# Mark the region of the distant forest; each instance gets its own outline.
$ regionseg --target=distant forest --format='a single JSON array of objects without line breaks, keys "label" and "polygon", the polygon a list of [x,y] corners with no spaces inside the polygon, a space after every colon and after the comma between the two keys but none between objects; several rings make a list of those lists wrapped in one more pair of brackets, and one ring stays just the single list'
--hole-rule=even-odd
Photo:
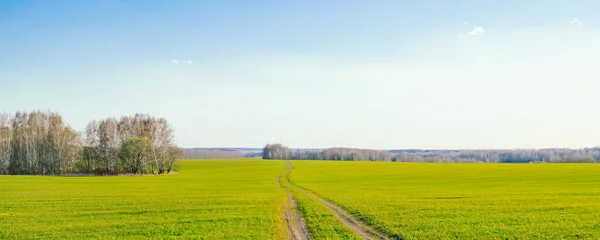
[{"label": "distant forest", "polygon": [[536,162],[559,163],[591,163],[600,162],[600,148],[569,149],[565,148],[541,149],[515,149],[511,150],[495,149],[469,150],[425,150],[415,149],[393,150],[380,150],[349,148],[303,149],[293,149],[281,144],[268,144],[263,148],[203,148],[183,149],[184,159],[217,159],[240,158],[284,159],[303,160],[327,160],[350,161],[372,161],[395,162],[473,162],[496,163],[525,163]]},{"label": "distant forest", "polygon": [[473,162],[496,163],[525,163],[536,162],[559,163],[594,163],[600,161],[600,148],[570,149],[563,148],[551,149],[528,149],[506,150],[388,150],[390,151],[352,148],[330,148],[319,150],[293,150],[281,144],[268,144],[263,148],[262,159],[269,159],[322,160],[359,161],[409,162]]},{"label": "distant forest", "polygon": [[161,174],[171,172],[175,166],[175,161],[181,157],[181,151],[174,143],[173,130],[165,118],[157,118],[143,114],[137,114],[133,116],[123,116],[118,120],[114,118],[108,118],[98,121],[94,120],[89,123],[84,132],[78,132],[67,125],[59,114],[47,112],[34,111],[34,112],[18,112],[14,115],[0,114],[0,174],[43,175],[83,174],[109,175],[127,173],[136,174]]},{"label": "distant forest", "polygon": [[165,118],[157,118],[143,114],[91,121],[83,132],[76,131],[67,125],[59,114],[47,112],[34,111],[34,112],[18,112],[13,115],[0,113],[0,174],[39,174],[43,175],[80,174],[95,174],[99,175],[128,173],[137,174],[160,174],[172,172],[177,159],[211,159],[244,158],[353,161],[414,162],[473,162],[496,163],[523,163],[536,162],[559,163],[594,163],[600,161],[600,148],[569,149],[565,148],[543,149],[489,150],[380,150],[349,148],[305,149],[291,149],[281,144],[267,144],[263,149],[243,148],[180,149],[175,145],[173,130]]},{"label": "distant forest", "polygon": [[256,148],[182,148],[183,155],[183,159],[228,159],[251,158],[258,158],[262,157],[262,149]]}]

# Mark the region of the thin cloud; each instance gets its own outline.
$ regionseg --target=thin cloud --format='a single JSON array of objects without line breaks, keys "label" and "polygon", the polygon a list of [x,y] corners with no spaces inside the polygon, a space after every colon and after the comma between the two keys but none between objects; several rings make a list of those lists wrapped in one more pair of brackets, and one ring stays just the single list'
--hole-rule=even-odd
[{"label": "thin cloud", "polygon": [[191,64],[194,62],[191,60],[183,60],[175,59],[171,59],[171,62],[174,64],[180,64],[178,63],[187,64]]},{"label": "thin cloud", "polygon": [[483,35],[485,31],[482,27],[475,27],[474,30],[471,31],[466,34],[468,35],[472,35],[476,36]]},{"label": "thin cloud", "polygon": [[576,18],[571,18],[573,19],[569,21],[570,24],[579,25],[577,26],[582,26],[583,24],[584,23],[580,20]]}]

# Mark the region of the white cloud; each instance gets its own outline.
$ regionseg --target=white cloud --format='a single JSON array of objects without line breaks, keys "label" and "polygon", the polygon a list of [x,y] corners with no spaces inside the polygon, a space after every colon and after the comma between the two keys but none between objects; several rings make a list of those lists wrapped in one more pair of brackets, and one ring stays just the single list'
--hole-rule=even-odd
[{"label": "white cloud", "polygon": [[466,21],[463,23],[466,25],[468,25],[468,22]]},{"label": "white cloud", "polygon": [[471,31],[466,34],[468,35],[483,35],[485,31],[482,27],[475,27],[474,30]]},{"label": "white cloud", "polygon": [[191,64],[194,62],[191,60],[183,60],[175,59],[171,59],[171,62],[174,64],[180,64],[178,63],[187,64]]},{"label": "white cloud", "polygon": [[584,23],[580,20],[576,18],[571,18],[573,19],[568,22],[575,25],[582,26],[583,24]]}]

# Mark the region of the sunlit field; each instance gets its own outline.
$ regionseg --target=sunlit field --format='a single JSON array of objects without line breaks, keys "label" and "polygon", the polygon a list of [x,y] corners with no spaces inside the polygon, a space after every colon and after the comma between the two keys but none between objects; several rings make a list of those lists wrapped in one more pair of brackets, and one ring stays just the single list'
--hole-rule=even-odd
[{"label": "sunlit field", "polygon": [[[286,188],[292,193],[312,239],[360,239],[355,229],[343,222],[311,192],[343,208],[381,233],[406,239],[579,239],[600,239],[600,165],[594,164],[434,164],[318,161],[290,161],[295,168],[288,169],[284,161],[272,160],[187,160],[180,162],[178,174],[162,176],[64,177],[36,176],[0,176],[0,239],[150,239],[188,238],[197,239],[289,239],[289,228],[284,218],[287,198]],[[292,183],[287,183],[287,172]]]},{"label": "sunlit field", "polygon": [[600,165],[594,164],[431,164],[315,161],[292,161],[295,168],[290,177],[293,183],[306,188],[352,212],[363,220],[376,226],[380,231],[399,235],[406,239],[441,239],[448,238],[471,239],[600,239]]},{"label": "sunlit field", "polygon": [[123,238],[151,239],[166,238],[241,239],[282,239],[285,235],[285,226],[281,219],[281,207],[285,199],[285,192],[276,184],[276,176],[285,168],[282,161],[242,160],[228,160],[226,161],[180,161],[180,174],[163,176],[63,177],[35,176],[0,176],[0,239],[100,239]]}]

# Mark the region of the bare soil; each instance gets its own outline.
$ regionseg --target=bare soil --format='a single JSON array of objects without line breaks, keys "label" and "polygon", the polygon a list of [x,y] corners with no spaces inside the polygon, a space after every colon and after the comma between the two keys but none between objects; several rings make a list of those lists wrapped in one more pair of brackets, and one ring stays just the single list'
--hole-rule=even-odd
[{"label": "bare soil", "polygon": [[286,221],[290,237],[290,239],[297,240],[307,240],[311,239],[308,230],[307,226],[304,221],[303,217],[298,208],[297,203],[291,191],[287,188],[283,186],[281,182],[281,174],[278,178],[278,182],[279,186],[286,190],[288,195],[288,199],[286,203],[286,210],[284,218]]}]

